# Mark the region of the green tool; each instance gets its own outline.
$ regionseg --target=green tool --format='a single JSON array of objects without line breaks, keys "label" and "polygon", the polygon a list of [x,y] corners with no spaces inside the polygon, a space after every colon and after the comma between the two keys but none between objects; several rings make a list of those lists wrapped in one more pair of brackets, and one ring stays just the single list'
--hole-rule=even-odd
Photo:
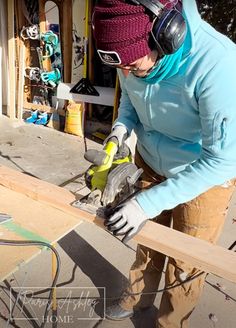
[{"label": "green tool", "polygon": [[107,206],[113,206],[124,198],[133,193],[135,184],[142,172],[142,170],[137,168],[135,164],[132,163],[132,157],[129,149],[127,145],[121,148],[118,148],[118,142],[116,138],[111,138],[106,144],[102,151],[92,149],[87,151],[85,155],[85,159],[94,164],[85,172],[85,181],[87,186],[91,191],[89,194],[79,200],[75,201],[72,205],[83,210],[93,214],[99,214],[101,217],[102,210]]}]

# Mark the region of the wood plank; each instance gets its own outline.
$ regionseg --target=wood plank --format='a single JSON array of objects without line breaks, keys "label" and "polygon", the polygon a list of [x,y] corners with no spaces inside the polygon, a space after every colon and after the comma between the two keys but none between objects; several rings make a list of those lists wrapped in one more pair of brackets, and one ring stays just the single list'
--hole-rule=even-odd
[{"label": "wood plank", "polygon": [[2,114],[2,47],[0,47],[0,117]]},{"label": "wood plank", "polygon": [[[1,212],[9,214],[13,217],[14,231],[10,231],[4,225],[0,225],[0,238],[4,239],[23,240],[27,238],[23,234],[19,232],[19,227],[43,239],[47,240],[51,244],[56,242],[77,226],[81,221],[76,217],[51,206],[34,200],[22,194],[0,185],[0,194]],[[28,261],[41,252],[40,248],[34,246],[30,247],[19,247],[1,246],[0,251],[1,263],[5,264],[0,266],[0,280],[4,280],[7,276],[17,270],[19,266]]]},{"label": "wood plank", "polygon": [[116,78],[115,93],[114,100],[114,104],[112,120],[112,124],[113,124],[118,115],[118,111],[120,100],[121,93],[119,81],[118,75],[117,73]]},{"label": "wood plank", "polygon": [[15,93],[16,87],[16,83],[15,56],[15,45],[14,24],[14,0],[9,0],[7,1],[8,9],[8,61],[9,67],[8,65],[9,73],[9,97],[7,109],[7,114],[11,119],[15,119],[16,117],[16,98]]},{"label": "wood plank", "polygon": [[[188,263],[204,271],[213,273],[233,282],[236,282],[236,253],[228,250],[224,248],[182,233],[150,221],[148,221],[144,228],[133,238],[139,243],[170,256]],[[71,204],[74,200],[74,195],[69,191],[59,187],[13,170],[0,165],[0,184],[6,187],[24,194],[34,199],[62,210],[67,213],[75,216],[79,219],[82,219],[95,224],[104,229],[103,220],[79,209],[72,207]]]},{"label": "wood plank", "polygon": [[25,109],[34,110],[38,110],[51,113],[56,112],[56,109],[52,107],[45,105],[33,103],[25,101],[24,100],[23,107]]},{"label": "wood plank", "polygon": [[62,109],[56,109],[56,108],[45,105],[32,103],[30,102],[24,101],[23,106],[24,109],[27,110],[38,110],[43,112],[52,113],[56,113],[62,116],[65,116],[65,111]]},{"label": "wood plank", "polygon": [[72,9],[73,5],[72,4],[73,0],[61,0],[63,1],[58,0],[54,0],[58,5],[59,9],[60,25],[60,30],[61,46],[62,50],[63,66],[63,81],[66,82],[70,83],[71,81],[71,76],[72,54]]},{"label": "wood plank", "polygon": [[24,76],[25,68],[25,46],[24,44],[20,39],[19,44],[19,76],[18,87],[17,106],[17,118],[20,120],[22,120],[23,116],[23,111],[24,93],[24,84],[25,80]]},{"label": "wood plank", "polygon": [[[24,1],[15,0],[15,14],[16,20],[15,18],[16,24],[17,48],[18,55],[19,57],[20,52],[20,46],[21,42],[23,42],[25,55],[24,56],[24,61],[25,67],[29,67],[32,66],[31,63],[31,51],[30,40],[21,40],[20,33],[23,27],[24,26],[28,26],[29,22],[28,21],[24,15],[26,8]],[[30,99],[31,97],[31,88],[29,88],[29,85],[31,85],[31,80],[28,81],[28,86],[24,86],[23,95],[23,99]],[[19,64],[18,62],[18,66],[20,66]]]}]

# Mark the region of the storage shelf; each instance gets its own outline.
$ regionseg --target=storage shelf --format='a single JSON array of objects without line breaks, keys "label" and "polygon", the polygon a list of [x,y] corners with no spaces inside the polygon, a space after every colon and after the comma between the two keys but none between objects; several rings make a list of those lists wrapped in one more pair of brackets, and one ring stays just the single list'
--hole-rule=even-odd
[{"label": "storage shelf", "polygon": [[58,87],[57,88],[57,98],[60,99],[68,100],[72,100],[76,102],[83,102],[87,103],[104,105],[109,106],[114,106],[115,88],[105,87],[94,86],[94,88],[98,91],[99,95],[99,96],[84,95],[80,94],[70,93],[71,88],[75,85],[74,84],[66,83],[59,83]]}]

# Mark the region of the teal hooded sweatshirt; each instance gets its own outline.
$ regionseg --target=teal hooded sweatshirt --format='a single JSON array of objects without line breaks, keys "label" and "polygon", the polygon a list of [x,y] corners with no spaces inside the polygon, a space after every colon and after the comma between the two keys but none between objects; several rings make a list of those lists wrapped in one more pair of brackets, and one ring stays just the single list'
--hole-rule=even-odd
[{"label": "teal hooded sweatshirt", "polygon": [[183,11],[187,24],[187,35],[183,46],[178,53],[163,58],[150,78],[143,79],[130,74],[126,77],[118,70],[122,92],[119,109],[119,115],[114,125],[124,125],[130,134],[133,129],[137,136],[137,148],[144,161],[158,174],[165,176],[167,180],[160,184],[140,193],[136,199],[148,217],[153,218],[164,210],[171,209],[182,203],[189,201],[216,185],[224,184],[228,180],[236,177],[236,45],[228,38],[218,32],[200,17],[195,0],[183,0]]}]

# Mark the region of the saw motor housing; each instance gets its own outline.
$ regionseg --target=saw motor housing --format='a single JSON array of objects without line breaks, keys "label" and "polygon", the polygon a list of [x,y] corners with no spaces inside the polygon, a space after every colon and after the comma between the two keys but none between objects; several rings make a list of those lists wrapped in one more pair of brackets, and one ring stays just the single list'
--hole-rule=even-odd
[{"label": "saw motor housing", "polygon": [[87,151],[84,158],[93,163],[85,173],[85,179],[86,185],[91,191],[88,195],[77,201],[72,205],[91,213],[97,213],[97,210],[106,207],[113,208],[122,202],[135,192],[136,192],[138,187],[136,183],[143,171],[142,169],[138,169],[136,165],[132,161],[132,156],[129,148],[126,144],[118,149],[117,140],[108,140],[103,150],[98,151],[93,149]]}]

